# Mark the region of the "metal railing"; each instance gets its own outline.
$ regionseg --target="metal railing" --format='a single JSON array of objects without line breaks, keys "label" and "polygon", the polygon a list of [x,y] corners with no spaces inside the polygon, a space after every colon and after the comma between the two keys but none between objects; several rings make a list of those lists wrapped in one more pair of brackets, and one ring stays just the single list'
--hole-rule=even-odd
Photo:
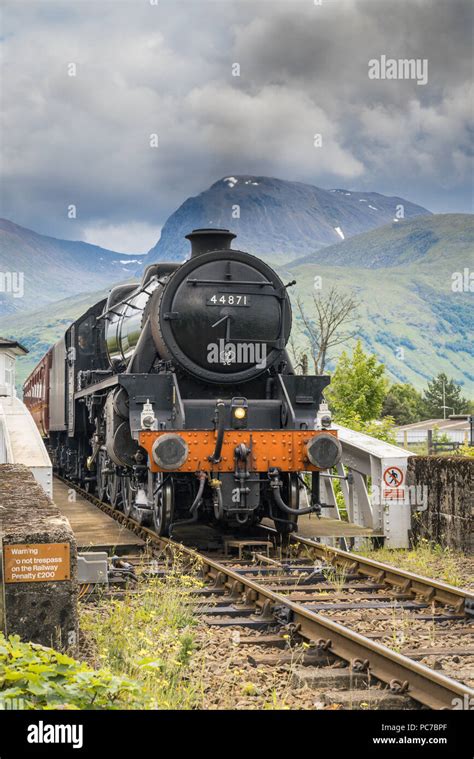
[{"label": "metal railing", "polygon": [[[408,548],[413,508],[423,508],[423,500],[419,494],[413,494],[406,484],[406,477],[408,457],[415,455],[410,451],[354,430],[334,424],[333,428],[337,430],[342,447],[342,457],[337,469],[338,479],[349,521],[356,525],[373,531],[373,536],[384,536],[386,546],[393,548]],[[337,519],[341,518],[334,486],[335,480],[329,477],[322,477],[321,493],[323,502],[329,507],[324,510],[324,515]],[[362,539],[355,538],[355,546]]]}]

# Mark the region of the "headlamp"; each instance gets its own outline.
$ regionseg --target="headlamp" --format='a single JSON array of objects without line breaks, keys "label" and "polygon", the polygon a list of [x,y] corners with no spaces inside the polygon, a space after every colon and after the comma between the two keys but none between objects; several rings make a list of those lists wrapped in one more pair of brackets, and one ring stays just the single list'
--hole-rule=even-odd
[{"label": "headlamp", "polygon": [[246,398],[240,397],[236,397],[231,399],[231,424],[234,429],[243,429],[247,427],[247,423],[248,403]]}]

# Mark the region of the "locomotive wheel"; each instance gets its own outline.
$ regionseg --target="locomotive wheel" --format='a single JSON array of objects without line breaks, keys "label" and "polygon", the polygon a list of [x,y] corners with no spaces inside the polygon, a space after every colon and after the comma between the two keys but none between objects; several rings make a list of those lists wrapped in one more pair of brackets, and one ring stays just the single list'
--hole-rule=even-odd
[{"label": "locomotive wheel", "polygon": [[152,494],[152,520],[154,529],[159,536],[168,536],[173,518],[174,504],[174,489],[172,479],[164,479],[164,475],[160,473],[154,477],[149,478],[153,489]]},{"label": "locomotive wheel", "polygon": [[[282,496],[285,503],[291,508],[297,509],[300,505],[300,491],[298,478],[296,474],[287,474],[283,481],[283,489]],[[278,533],[283,536],[287,536],[297,529],[297,518],[287,514],[279,509],[278,514],[278,518],[287,520],[289,521],[275,521],[275,527]]]},{"label": "locomotive wheel", "polygon": [[108,476],[105,472],[107,456],[105,451],[100,450],[96,460],[96,476],[97,498],[102,501],[107,499]]},{"label": "locomotive wheel", "polygon": [[122,497],[122,508],[124,513],[126,517],[130,516],[132,510],[134,491],[132,490],[130,478],[129,476],[123,476],[122,479],[122,485],[121,489]]},{"label": "locomotive wheel", "polygon": [[91,480],[85,480],[84,485],[84,490],[88,493],[92,495],[95,493],[95,485],[96,485],[95,481]]},{"label": "locomotive wheel", "polygon": [[108,488],[108,495],[111,506],[115,509],[120,509],[122,505],[122,477],[116,473],[115,473],[109,477]]}]

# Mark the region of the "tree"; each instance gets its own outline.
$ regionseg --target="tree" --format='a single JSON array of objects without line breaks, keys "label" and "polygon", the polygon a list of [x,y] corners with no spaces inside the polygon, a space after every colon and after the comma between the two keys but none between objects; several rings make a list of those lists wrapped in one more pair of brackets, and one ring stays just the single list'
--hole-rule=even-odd
[{"label": "tree", "polygon": [[346,342],[353,337],[355,333],[347,330],[341,331],[342,327],[355,319],[358,302],[352,296],[341,293],[333,286],[326,295],[313,296],[312,301],[314,308],[314,316],[310,316],[307,309],[300,298],[297,299],[298,310],[305,328],[305,333],[309,343],[309,351],[313,361],[315,374],[323,374],[331,349]]},{"label": "tree", "polygon": [[428,388],[424,391],[423,400],[425,408],[425,414],[426,418],[444,418],[452,414],[457,414],[468,413],[470,404],[465,398],[461,396],[461,387],[458,385],[444,373],[440,373],[428,383]]},{"label": "tree", "polygon": [[305,375],[309,374],[308,357],[307,353],[301,352],[298,347],[294,336],[294,332],[292,332],[288,345],[288,348],[291,355],[292,361],[292,366],[294,371],[301,374]]},{"label": "tree", "polygon": [[361,432],[389,443],[396,444],[396,435],[394,429],[394,421],[392,417],[388,416],[383,417],[381,421],[375,420],[362,420],[359,414],[354,413],[350,413],[343,417],[337,416],[337,423],[352,430]]},{"label": "tree", "polygon": [[382,413],[382,417],[391,416],[397,425],[404,425],[419,421],[424,418],[424,404],[421,394],[412,385],[399,383],[391,385],[383,402]]},{"label": "tree", "polygon": [[341,355],[331,380],[331,384],[325,394],[328,398],[336,419],[342,424],[353,418],[358,418],[363,422],[379,418],[387,389],[387,380],[385,376],[385,366],[378,361],[375,355],[364,354],[360,339],[354,349],[352,357],[349,357],[345,351]]}]

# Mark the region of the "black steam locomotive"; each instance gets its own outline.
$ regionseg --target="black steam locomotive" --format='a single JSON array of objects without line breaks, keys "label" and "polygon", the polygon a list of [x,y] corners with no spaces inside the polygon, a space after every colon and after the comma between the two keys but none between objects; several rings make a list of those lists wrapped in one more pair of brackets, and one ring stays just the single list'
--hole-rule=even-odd
[{"label": "black steam locomotive", "polygon": [[229,247],[235,236],[227,230],[203,229],[190,233],[191,258],[183,263],[156,263],[147,268],[140,283],[117,286],[68,328],[63,338],[51,348],[24,384],[25,400],[47,440],[56,470],[125,512],[153,525],[160,535],[168,534],[173,524],[200,521],[224,524],[232,529],[250,527],[269,516],[283,535],[295,529],[298,515],[320,510],[319,472],[336,465],[342,452],[329,415],[320,409],[322,393],[330,377],[295,375],[285,348],[291,329],[291,308],[287,288],[270,266],[252,255]]}]

